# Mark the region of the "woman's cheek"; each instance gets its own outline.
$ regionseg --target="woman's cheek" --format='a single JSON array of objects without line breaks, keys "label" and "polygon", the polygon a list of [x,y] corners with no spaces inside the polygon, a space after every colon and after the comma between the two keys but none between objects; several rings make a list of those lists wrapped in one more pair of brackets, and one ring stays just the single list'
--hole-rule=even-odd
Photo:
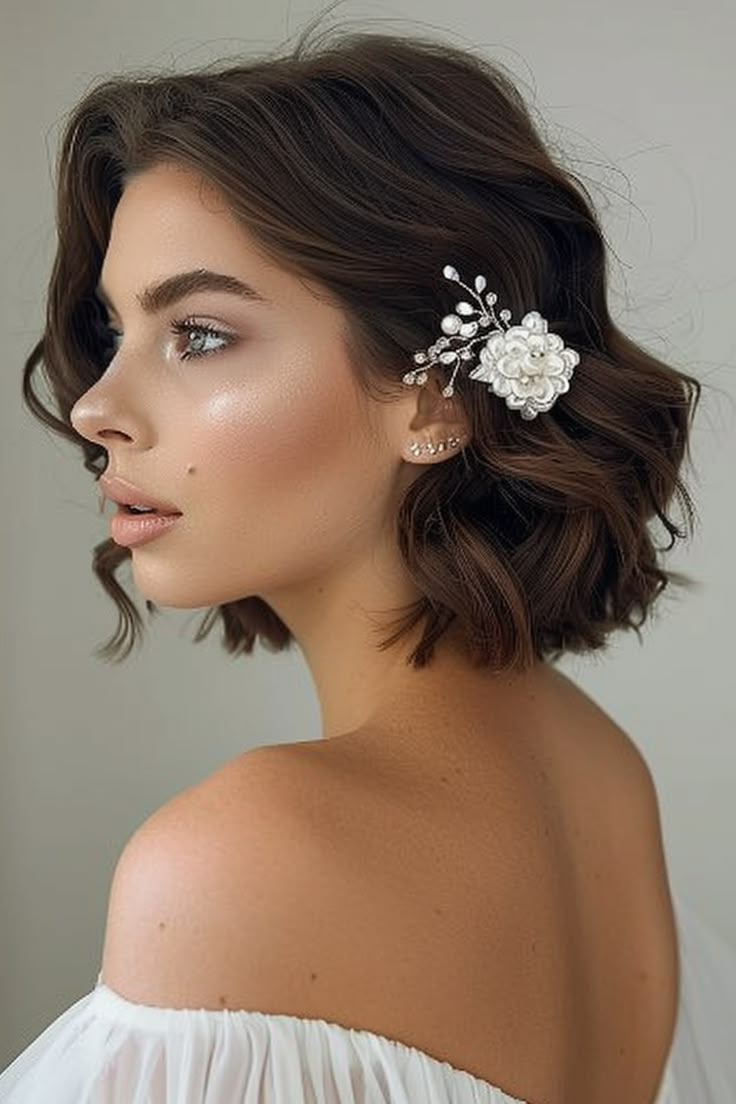
[{"label": "woman's cheek", "polygon": [[[293,486],[310,487],[310,472],[344,464],[347,456],[360,457],[365,415],[360,410],[353,382],[344,363],[332,370],[325,366],[298,362],[271,374],[270,381],[263,378],[223,385],[207,399],[202,418],[192,434],[192,447],[206,463],[214,478],[227,481],[236,473],[251,486],[264,486],[263,480],[285,478]],[[278,387],[273,381],[278,375]]]}]

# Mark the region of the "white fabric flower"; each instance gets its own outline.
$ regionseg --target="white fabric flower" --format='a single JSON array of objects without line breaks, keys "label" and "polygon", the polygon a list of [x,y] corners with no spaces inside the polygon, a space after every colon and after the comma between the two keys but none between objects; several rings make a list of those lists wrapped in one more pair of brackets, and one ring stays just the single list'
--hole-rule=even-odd
[{"label": "white fabric flower", "polygon": [[479,351],[480,363],[468,373],[468,377],[489,383],[496,395],[505,398],[508,407],[519,411],[524,419],[532,419],[551,408],[559,394],[569,391],[569,381],[581,357],[576,351],[565,347],[563,339],[559,335],[547,332],[548,323],[536,310],[524,315],[521,324],[493,332]]}]

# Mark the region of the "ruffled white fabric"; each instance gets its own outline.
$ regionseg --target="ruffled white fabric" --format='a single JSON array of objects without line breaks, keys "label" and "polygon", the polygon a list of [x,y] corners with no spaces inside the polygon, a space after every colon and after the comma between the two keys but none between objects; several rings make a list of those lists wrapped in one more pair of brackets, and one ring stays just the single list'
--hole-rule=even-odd
[{"label": "ruffled white fabric", "polygon": [[[420,1104],[526,1104],[501,1089],[420,1050],[369,1031],[354,1029],[323,1020],[254,1011],[161,1008],[130,1002],[103,984],[99,975],[96,987],[64,1011],[0,1075],[0,1104]],[[654,1104],[734,1104],[736,1100],[736,952],[680,898],[675,898],[681,958],[680,1010],[673,1045]]]},{"label": "ruffled white fabric", "polygon": [[668,1072],[672,1085],[670,1095],[665,1097],[666,1104],[736,1104],[736,948],[728,943],[680,896],[673,893],[679,935],[681,983],[678,1019],[668,1064]]}]

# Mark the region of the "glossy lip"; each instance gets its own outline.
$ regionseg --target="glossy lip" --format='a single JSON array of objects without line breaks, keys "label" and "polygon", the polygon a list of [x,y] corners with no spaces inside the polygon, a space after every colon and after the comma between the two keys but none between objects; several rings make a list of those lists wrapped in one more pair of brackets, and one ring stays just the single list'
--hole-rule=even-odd
[{"label": "glossy lip", "polygon": [[118,511],[111,519],[111,535],[114,541],[121,546],[134,547],[153,541],[175,526],[181,515],[146,514],[139,516],[129,514],[121,504]]},{"label": "glossy lip", "polygon": [[160,511],[164,514],[181,514],[177,507],[163,499],[157,498],[124,479],[117,476],[113,477],[102,475],[98,481],[103,490],[105,497],[121,505],[139,505],[152,507]]}]

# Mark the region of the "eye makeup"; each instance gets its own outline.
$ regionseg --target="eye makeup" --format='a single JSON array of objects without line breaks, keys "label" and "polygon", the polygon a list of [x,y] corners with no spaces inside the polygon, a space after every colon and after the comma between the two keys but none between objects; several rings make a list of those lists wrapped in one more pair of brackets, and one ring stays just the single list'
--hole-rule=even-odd
[{"label": "eye makeup", "polygon": [[[235,344],[238,339],[231,333],[200,321],[193,317],[188,317],[183,319],[172,319],[169,324],[170,332],[177,336],[184,335],[188,337],[190,342],[195,342],[204,335],[204,341],[214,339],[223,343],[215,348],[191,348],[184,351],[179,358],[183,361],[213,355]],[[105,322],[101,327],[107,338],[107,342],[113,354],[117,351],[116,340],[122,338],[122,332]]]}]

